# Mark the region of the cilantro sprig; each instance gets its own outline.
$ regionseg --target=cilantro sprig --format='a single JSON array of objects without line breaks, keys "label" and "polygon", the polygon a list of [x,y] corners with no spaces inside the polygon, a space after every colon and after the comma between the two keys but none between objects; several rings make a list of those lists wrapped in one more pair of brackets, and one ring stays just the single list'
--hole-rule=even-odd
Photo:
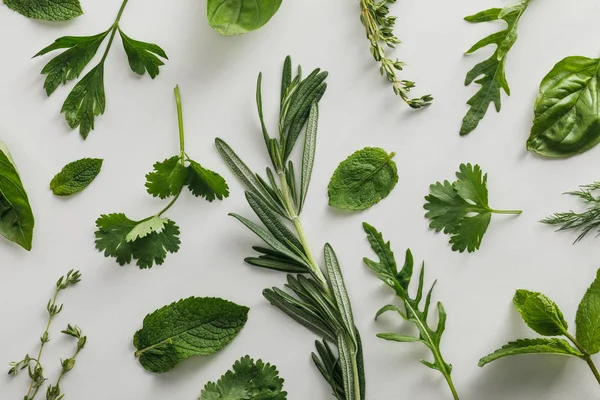
[{"label": "cilantro sprig", "polygon": [[448,180],[430,185],[430,194],[425,197],[426,203],[423,207],[428,210],[425,216],[431,221],[429,226],[437,232],[443,231],[450,236],[450,243],[453,251],[465,252],[463,251],[473,252],[479,248],[483,237],[490,223],[492,214],[522,214],[521,210],[498,210],[490,208],[488,204],[487,175],[483,173],[479,165],[474,166],[470,164],[460,164],[459,170],[456,174],[457,180],[451,184]]},{"label": "cilantro sprig", "polygon": [[161,210],[157,213],[141,220],[131,220],[125,214],[117,213],[102,215],[96,222],[96,248],[100,251],[104,251],[105,257],[113,257],[121,265],[129,264],[134,258],[140,268],[151,268],[155,262],[158,266],[163,263],[168,252],[173,254],[179,250],[180,241],[179,237],[180,231],[175,222],[162,216],[175,204],[186,185],[194,196],[204,198],[210,202],[216,199],[221,200],[229,196],[229,188],[224,179],[218,174],[205,168],[199,163],[190,158],[185,150],[185,145],[182,108],[179,87],[175,87],[175,94],[179,124],[180,154],[154,164],[154,170],[146,175],[146,187],[149,194],[162,199],[171,198],[170,202]]},{"label": "cilantro sprig", "polygon": [[96,35],[83,37],[67,36],[56,39],[54,43],[39,51],[34,57],[38,57],[59,49],[67,49],[46,64],[41,73],[47,75],[43,86],[48,97],[61,85],[78,78],[94,56],[103,42],[108,37],[108,43],[98,64],[94,67],[75,85],[63,104],[61,112],[65,114],[65,119],[72,129],[79,127],[80,134],[85,140],[94,127],[95,117],[104,114],[106,106],[106,99],[104,85],[104,72],[105,62],[112,46],[117,32],[121,37],[131,70],[140,75],[148,73],[153,80],[159,73],[159,67],[165,64],[161,59],[169,59],[162,48],[155,44],[143,42],[132,39],[124,33],[120,26],[120,21],[128,1],[124,0],[114,22],[107,30]]}]

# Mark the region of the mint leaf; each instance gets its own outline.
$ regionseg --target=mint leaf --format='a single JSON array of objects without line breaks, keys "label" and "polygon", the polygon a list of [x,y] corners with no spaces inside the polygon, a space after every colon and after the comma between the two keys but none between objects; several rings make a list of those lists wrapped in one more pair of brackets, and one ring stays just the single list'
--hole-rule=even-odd
[{"label": "mint leaf", "polygon": [[430,187],[430,193],[425,197],[426,203],[423,207],[428,211],[424,216],[430,220],[429,226],[437,232],[443,231],[450,236],[450,243],[453,251],[464,251],[473,252],[478,249],[491,220],[491,213],[508,214],[521,214],[520,210],[496,210],[489,207],[488,203],[487,174],[483,174],[479,165],[461,164],[456,175],[457,179],[453,184],[447,181],[434,183]]},{"label": "mint leaf", "polygon": [[525,323],[536,332],[545,336],[557,336],[565,334],[568,329],[568,325],[564,318],[562,313],[557,305],[547,297],[540,293],[521,289],[516,291],[513,301],[514,305],[521,315]]},{"label": "mint leaf", "polygon": [[465,18],[466,21],[476,23],[503,20],[507,23],[507,28],[486,37],[478,42],[465,53],[469,54],[489,45],[496,45],[496,49],[490,57],[474,66],[467,74],[464,82],[465,86],[475,83],[481,85],[479,91],[466,102],[471,107],[463,119],[460,134],[465,135],[474,130],[485,115],[489,106],[493,102],[498,113],[501,108],[501,89],[510,96],[510,89],[505,74],[505,66],[507,53],[517,40],[517,32],[518,22],[528,6],[530,0],[523,0],[515,5],[505,7],[504,9],[494,8],[483,11]]},{"label": "mint leaf", "polygon": [[163,307],[146,316],[143,322],[143,327],[134,334],[133,343],[136,349],[135,355],[143,367],[150,372],[162,373],[170,370],[181,361],[192,356],[212,354],[223,348],[235,338],[244,326],[247,320],[248,308],[219,298],[210,298],[190,297]]},{"label": "mint leaf", "polygon": [[13,160],[8,149],[4,143],[0,142],[0,235],[29,251],[32,247],[34,223],[34,216],[29,202],[28,197]]},{"label": "mint leaf", "polygon": [[44,84],[44,88],[48,96],[54,92],[60,84],[64,84],[70,80],[78,78],[85,67],[95,55],[100,45],[110,31],[106,31],[94,36],[78,37],[69,36],[60,38],[50,45],[39,51],[34,57],[38,57],[59,49],[68,49],[48,62],[40,73],[47,75]]},{"label": "mint leaf", "polygon": [[354,153],[339,164],[332,177],[328,187],[329,205],[340,209],[357,210],[363,210],[372,206],[387,196],[395,186],[398,180],[396,164],[391,160],[396,153],[388,153],[381,148],[367,147]]},{"label": "mint leaf", "polygon": [[100,159],[85,158],[67,164],[52,180],[50,184],[50,187],[54,194],[58,196],[68,196],[84,190],[96,177],[99,174],[104,160]]},{"label": "mint leaf", "polygon": [[283,389],[284,380],[280,378],[276,367],[268,363],[265,364],[262,360],[255,361],[247,355],[234,363],[232,370],[227,371],[216,383],[212,382],[207,383],[202,391],[199,400],[240,400],[244,399],[263,400],[286,400],[287,394]]},{"label": "mint leaf", "polygon": [[162,48],[155,44],[138,41],[130,38],[119,28],[120,37],[121,36],[124,49],[127,55],[130,67],[132,71],[142,76],[147,71],[153,80],[159,73],[159,67],[164,65],[163,61],[157,57],[157,55],[165,59],[169,59]]},{"label": "mint leaf", "polygon": [[3,0],[6,5],[13,10],[29,18],[53,21],[65,21],[82,15],[83,13],[79,0]]},{"label": "mint leaf", "polygon": [[594,281],[588,289],[579,305],[576,317],[576,336],[577,340],[583,348],[588,354],[594,354],[600,352],[600,270],[598,270]]},{"label": "mint leaf", "polygon": [[137,265],[141,268],[151,268],[154,263],[160,265],[164,262],[167,252],[174,253],[179,250],[179,229],[173,221],[155,216],[141,221],[132,221],[123,214],[115,214],[102,215],[96,222],[97,229],[95,233],[96,239],[96,247],[99,251],[103,251],[106,257],[114,257],[121,266],[130,263],[132,259],[137,260]]},{"label": "mint leaf", "polygon": [[105,110],[104,73],[104,64],[101,63],[88,72],[75,86],[65,101],[62,107],[61,112],[65,113],[65,117],[67,122],[72,129],[79,127],[81,136],[85,139],[94,127],[94,121],[95,117],[103,114]]},{"label": "mint leaf", "polygon": [[148,193],[155,197],[159,197],[162,199],[179,194],[187,178],[188,173],[186,169],[182,164],[179,156],[174,156],[161,162],[154,163],[154,171],[147,174],[146,177],[146,183],[145,185]]},{"label": "mint leaf", "polygon": [[229,189],[225,180],[217,173],[204,168],[198,163],[192,160],[189,160],[190,164],[187,168],[187,185],[193,195],[204,197],[207,201],[212,202],[216,198],[220,200],[229,196]]},{"label": "mint leaf", "polygon": [[580,357],[583,357],[583,354],[573,347],[566,341],[562,339],[537,338],[535,339],[521,339],[511,342],[492,353],[480,359],[478,365],[482,367],[491,362],[507,356],[523,354],[551,354]]},{"label": "mint leaf", "polygon": [[282,0],[208,0],[207,5],[207,16],[210,26],[221,35],[234,35],[246,33],[260,28],[268,22],[278,10],[282,2]]}]

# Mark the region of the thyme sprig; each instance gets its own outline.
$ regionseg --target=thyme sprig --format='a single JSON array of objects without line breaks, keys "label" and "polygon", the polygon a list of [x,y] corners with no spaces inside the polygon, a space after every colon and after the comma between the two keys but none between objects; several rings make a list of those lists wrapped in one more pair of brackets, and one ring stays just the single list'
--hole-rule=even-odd
[{"label": "thyme sprig", "polygon": [[402,71],[406,64],[398,60],[394,61],[387,57],[384,45],[392,49],[401,42],[393,33],[397,16],[389,16],[389,5],[395,3],[397,0],[360,0],[361,14],[360,18],[365,29],[367,38],[370,43],[370,51],[375,60],[380,64],[380,72],[392,85],[394,93],[402,98],[411,108],[418,109],[430,105],[433,98],[431,95],[425,95],[419,98],[410,98],[410,90],[415,87],[415,82],[406,80],[400,80],[397,75],[397,71]]}]

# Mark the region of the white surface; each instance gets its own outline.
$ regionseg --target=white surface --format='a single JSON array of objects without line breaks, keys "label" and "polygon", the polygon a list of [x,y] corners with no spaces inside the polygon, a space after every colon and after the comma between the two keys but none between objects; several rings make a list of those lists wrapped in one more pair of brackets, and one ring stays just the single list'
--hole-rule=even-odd
[{"label": "white surface", "polygon": [[[49,378],[56,378],[59,358],[70,354],[73,345],[56,332],[69,322],[79,324],[90,337],[76,367],[64,380],[65,399],[122,400],[196,399],[205,382],[216,379],[239,357],[247,353],[278,365],[291,400],[332,398],[310,359],[315,337],[262,299],[262,288],[284,284],[284,275],[251,268],[242,262],[259,240],[226,213],[234,211],[252,217],[239,184],[221,161],[212,144],[217,135],[227,140],[255,170],[263,170],[268,160],[261,140],[254,102],[255,77],[261,69],[264,74],[265,110],[274,133],[282,62],[287,53],[307,71],[318,66],[330,71],[328,92],[321,103],[320,133],[315,171],[303,220],[316,253],[329,240],[340,256],[364,344],[369,400],[409,398],[425,400],[451,399],[442,376],[420,365],[417,359],[430,357],[423,346],[385,342],[374,337],[377,332],[391,330],[411,332],[411,327],[393,318],[373,322],[375,310],[394,299],[392,293],[362,265],[362,256],[372,256],[359,223],[367,220],[390,238],[399,259],[409,246],[418,260],[426,260],[428,282],[439,279],[434,299],[443,301],[449,315],[442,353],[454,366],[453,376],[462,400],[597,399],[598,387],[584,362],[549,356],[524,356],[501,360],[483,369],[477,367],[477,359],[512,339],[536,335],[521,322],[510,301],[516,288],[539,290],[556,300],[571,323],[579,301],[599,266],[598,240],[591,237],[573,246],[574,234],[556,232],[536,221],[552,212],[580,206],[561,192],[600,179],[597,167],[599,148],[565,161],[546,161],[527,153],[524,146],[532,118],[532,106],[540,80],[557,61],[568,55],[597,56],[600,6],[595,0],[562,1],[556,0],[533,1],[521,22],[518,41],[508,56],[507,73],[513,96],[504,98],[500,115],[491,109],[477,130],[464,139],[457,135],[467,102],[477,87],[463,87],[465,73],[492,49],[465,58],[461,53],[501,24],[467,24],[461,18],[486,8],[510,4],[501,0],[401,1],[392,10],[399,16],[396,33],[404,42],[396,54],[409,64],[402,76],[417,82],[416,94],[433,93],[436,102],[424,111],[413,111],[404,106],[378,74],[358,18],[358,3],[346,0],[286,0],[277,16],[261,30],[241,37],[220,37],[206,24],[204,0],[169,2],[155,0],[131,1],[124,14],[121,26],[130,37],[160,44],[171,57],[155,81],[132,74],[118,40],[106,61],[107,109],[86,142],[68,128],[59,110],[73,83],[46,98],[40,71],[51,56],[30,60],[32,55],[61,35],[94,35],[111,25],[121,0],[82,1],[86,15],[70,23],[48,24],[28,20],[0,5],[0,40],[3,54],[0,69],[0,139],[7,143],[19,167],[36,216],[34,246],[30,254],[0,239],[0,365],[8,369],[8,363],[36,350],[45,319],[44,307],[57,278],[71,268],[82,269],[83,282],[60,297],[66,307],[57,320],[44,360]],[[141,272],[134,264],[122,268],[94,249],[94,221],[101,213],[124,212],[137,219],[155,212],[166,204],[145,193],[144,177],[154,162],[175,154],[178,148],[175,106],[171,89],[181,84],[189,154],[226,176],[233,193],[226,201],[209,204],[186,193],[167,214],[181,227],[182,248],[162,265]],[[215,356],[192,358],[165,375],[145,373],[134,357],[131,341],[145,314],[173,301],[192,295],[223,297],[251,307],[248,325],[233,343]],[[451,252],[447,236],[429,231],[422,207],[430,183],[452,177],[460,162],[479,163],[488,174],[491,206],[524,209],[520,217],[495,216],[479,252],[470,255]],[[400,182],[389,198],[364,213],[338,213],[327,206],[326,184],[339,161],[367,144],[397,152]],[[68,200],[52,196],[47,184],[66,162],[84,157],[100,157],[106,159],[100,177],[84,192]],[[0,399],[21,399],[26,389],[26,376],[12,380],[0,374]]]}]

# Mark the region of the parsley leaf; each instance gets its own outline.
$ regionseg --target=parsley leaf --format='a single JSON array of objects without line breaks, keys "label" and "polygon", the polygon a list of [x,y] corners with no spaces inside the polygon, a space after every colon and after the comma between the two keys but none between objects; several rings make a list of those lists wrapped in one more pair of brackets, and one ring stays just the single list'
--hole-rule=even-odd
[{"label": "parsley leaf", "polygon": [[489,59],[483,61],[474,66],[466,75],[465,87],[475,82],[481,86],[480,90],[466,102],[471,107],[463,119],[460,134],[465,135],[474,130],[485,115],[489,106],[493,102],[498,113],[501,108],[501,89],[510,96],[510,89],[505,74],[505,65],[507,53],[517,40],[517,32],[518,22],[528,6],[530,0],[522,0],[517,4],[503,8],[494,8],[483,11],[465,18],[466,21],[476,23],[503,20],[508,24],[506,29],[490,35],[479,41],[465,53],[470,54],[491,44],[497,45],[496,49]]},{"label": "parsley leaf", "polygon": [[384,149],[372,147],[367,147],[354,153],[339,164],[332,177],[328,187],[329,205],[340,209],[357,210],[363,210],[369,208],[384,198],[388,196],[398,181],[397,167],[392,159],[396,153],[388,154]]},{"label": "parsley leaf", "polygon": [[82,15],[83,13],[79,0],[3,0],[6,5],[13,10],[29,18],[53,21],[65,21]]},{"label": "parsley leaf", "polygon": [[229,196],[229,189],[225,180],[217,173],[204,168],[198,163],[192,160],[189,160],[190,164],[187,168],[188,172],[187,183],[189,189],[193,195],[204,197],[207,201],[211,202],[217,198],[220,200]]},{"label": "parsley leaf", "polygon": [[141,268],[151,268],[154,263],[161,265],[164,261],[168,252],[173,253],[178,252],[180,242],[179,235],[180,231],[173,221],[155,216],[141,221],[132,221],[120,212],[102,216],[96,221],[97,230],[95,234],[96,238],[96,248],[100,251],[104,251],[105,257],[114,257],[121,266],[130,263],[132,259],[137,261],[137,265]]},{"label": "parsley leaf", "polygon": [[424,207],[427,211],[425,215],[430,221],[429,226],[437,232],[442,230],[449,235],[452,246],[452,250],[462,252],[466,250],[471,253],[479,248],[483,237],[491,220],[491,213],[506,214],[521,214],[520,210],[497,210],[490,208],[488,204],[487,175],[483,173],[479,165],[461,164],[456,175],[458,179],[453,183],[446,181],[436,183],[430,186],[430,194],[425,197],[426,203]]},{"label": "parsley leaf", "polygon": [[88,185],[92,183],[100,171],[103,163],[102,159],[85,158],[67,164],[52,180],[50,184],[50,187],[54,194],[58,196],[68,196],[79,192],[85,189]]},{"label": "parsley leaf", "polygon": [[154,170],[146,175],[146,182],[147,192],[153,196],[163,199],[168,197],[177,195],[181,190],[187,178],[188,172],[185,167],[181,162],[180,156],[174,156],[161,162],[154,163]]},{"label": "parsley leaf", "polygon": [[286,400],[287,394],[283,389],[284,380],[280,378],[276,367],[268,363],[265,364],[262,360],[255,361],[247,355],[234,363],[232,370],[227,371],[216,383],[212,382],[207,383],[202,391],[199,400]]},{"label": "parsley leaf", "polygon": [[52,94],[60,84],[65,84],[68,80],[77,79],[97,52],[101,43],[109,36],[108,43],[99,63],[88,72],[74,87],[63,104],[61,111],[64,115],[67,122],[72,129],[79,127],[80,134],[84,140],[94,128],[95,118],[105,113],[106,103],[104,84],[104,65],[114,41],[115,34],[119,31],[132,70],[141,75],[147,71],[153,79],[158,75],[159,67],[165,64],[157,56],[167,59],[166,53],[157,45],[134,40],[125,35],[120,28],[120,21],[128,0],[124,0],[115,21],[108,30],[94,36],[78,37],[68,36],[59,38],[52,44],[38,52],[35,57],[44,55],[54,50],[63,49],[68,49],[54,58],[43,68],[42,73],[47,75],[44,85],[45,90],[48,95]]},{"label": "parsley leaf", "polygon": [[150,372],[161,373],[169,371],[181,361],[193,356],[213,354],[227,345],[238,335],[247,321],[248,308],[220,298],[213,298],[189,297],[163,307],[147,315],[143,321],[143,327],[134,334],[133,343],[136,349],[135,355],[143,367]]}]

